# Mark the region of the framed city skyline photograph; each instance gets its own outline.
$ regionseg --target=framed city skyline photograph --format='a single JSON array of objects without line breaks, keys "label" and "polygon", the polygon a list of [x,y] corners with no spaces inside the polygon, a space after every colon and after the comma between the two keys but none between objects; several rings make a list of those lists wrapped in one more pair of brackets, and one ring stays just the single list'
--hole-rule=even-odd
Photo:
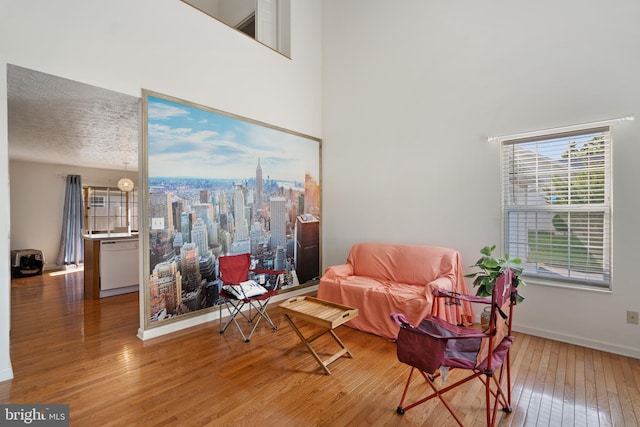
[{"label": "framed city skyline photograph", "polygon": [[145,240],[145,327],[157,326],[188,315],[219,307],[221,283],[217,279],[219,258],[228,255],[250,253],[252,269],[277,270],[287,272],[279,279],[281,292],[316,284],[320,274],[321,189],[320,185],[321,143],[319,139],[218,110],[144,89],[142,93],[143,122],[142,155],[143,227],[140,234]]}]

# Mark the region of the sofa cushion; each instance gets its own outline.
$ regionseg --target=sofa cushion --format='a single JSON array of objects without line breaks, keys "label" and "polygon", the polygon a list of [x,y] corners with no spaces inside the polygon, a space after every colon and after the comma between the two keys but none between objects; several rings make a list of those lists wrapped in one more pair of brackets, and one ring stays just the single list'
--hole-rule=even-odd
[{"label": "sofa cushion", "polygon": [[425,285],[443,275],[456,274],[457,264],[457,252],[447,248],[425,246],[370,243],[358,243],[353,246],[346,261],[353,267],[353,275],[378,278],[394,282],[399,282],[414,285]]}]

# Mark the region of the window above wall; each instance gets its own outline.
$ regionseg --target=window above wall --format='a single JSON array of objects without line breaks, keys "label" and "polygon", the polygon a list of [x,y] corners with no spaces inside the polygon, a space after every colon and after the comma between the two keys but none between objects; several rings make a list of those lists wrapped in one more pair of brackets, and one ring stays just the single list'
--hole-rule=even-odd
[{"label": "window above wall", "polygon": [[603,289],[609,289],[611,284],[611,260],[612,200],[611,129],[608,125],[561,132],[546,132],[519,138],[502,140],[503,223],[505,253],[522,258],[525,269],[524,274],[560,284]]},{"label": "window above wall", "polygon": [[291,58],[291,12],[291,0],[180,0],[192,6],[202,12],[231,27],[245,34],[259,42],[286,56]]},{"label": "window above wall", "polygon": [[127,192],[121,191],[120,189],[112,187],[97,187],[85,186],[83,189],[83,204],[85,219],[85,228],[84,232],[87,234],[98,234],[127,233],[138,232],[138,194],[137,189]]}]

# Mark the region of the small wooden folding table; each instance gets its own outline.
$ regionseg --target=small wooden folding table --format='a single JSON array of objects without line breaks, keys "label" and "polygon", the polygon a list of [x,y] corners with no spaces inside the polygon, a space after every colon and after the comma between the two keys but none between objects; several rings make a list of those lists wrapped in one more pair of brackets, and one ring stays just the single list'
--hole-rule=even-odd
[{"label": "small wooden folding table", "polygon": [[[285,319],[291,326],[300,339],[323,369],[327,375],[331,374],[328,365],[344,355],[353,359],[353,355],[336,335],[333,330],[349,320],[358,316],[358,310],[353,308],[307,296],[300,296],[288,299],[281,304],[279,308]],[[339,345],[342,348],[324,361],[310,344],[325,333],[329,333]],[[321,331],[308,338],[303,335],[300,330],[292,320],[292,316],[323,328]]]}]

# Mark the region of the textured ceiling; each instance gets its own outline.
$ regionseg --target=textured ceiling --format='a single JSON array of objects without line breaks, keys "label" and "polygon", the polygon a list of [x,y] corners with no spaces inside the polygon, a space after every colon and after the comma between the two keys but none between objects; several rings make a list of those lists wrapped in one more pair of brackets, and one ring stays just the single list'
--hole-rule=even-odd
[{"label": "textured ceiling", "polygon": [[8,153],[10,159],[47,163],[120,170],[126,169],[138,170],[138,148],[140,121],[140,98],[135,97],[39,72],[9,64],[7,73],[8,93]]}]

